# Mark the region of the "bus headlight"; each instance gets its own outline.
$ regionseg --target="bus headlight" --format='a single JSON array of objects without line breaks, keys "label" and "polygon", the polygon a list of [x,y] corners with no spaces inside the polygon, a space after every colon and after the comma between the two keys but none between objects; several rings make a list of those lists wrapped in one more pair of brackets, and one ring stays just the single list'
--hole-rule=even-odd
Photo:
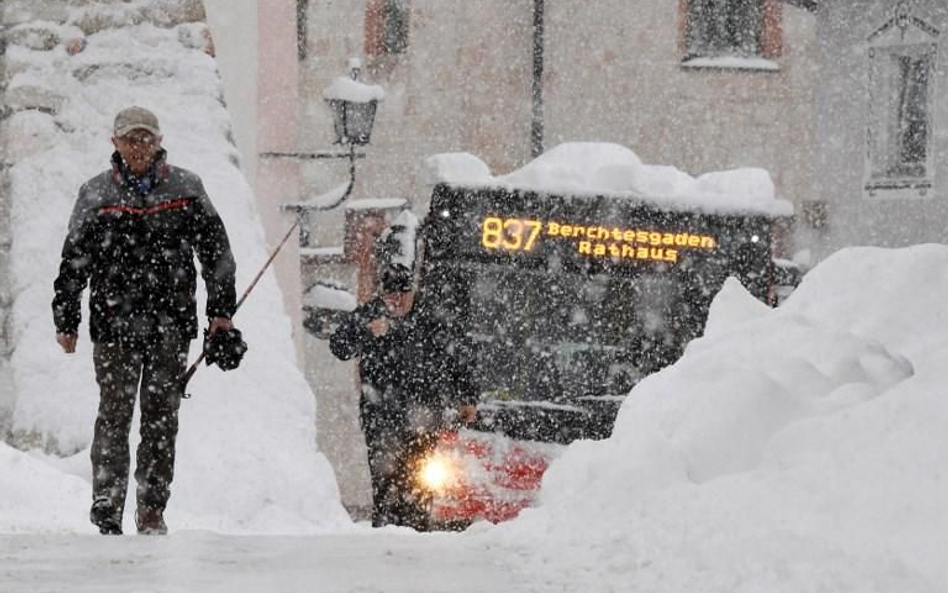
[{"label": "bus headlight", "polygon": [[459,482],[460,470],[456,460],[442,453],[436,452],[423,459],[419,467],[418,476],[420,484],[426,489],[440,494]]}]

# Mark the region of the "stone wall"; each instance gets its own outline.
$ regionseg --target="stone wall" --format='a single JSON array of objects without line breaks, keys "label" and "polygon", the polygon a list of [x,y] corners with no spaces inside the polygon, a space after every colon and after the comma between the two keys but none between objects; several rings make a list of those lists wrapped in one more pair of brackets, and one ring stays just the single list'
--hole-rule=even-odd
[{"label": "stone wall", "polygon": [[[24,446],[36,445],[31,435],[10,435],[10,414],[16,402],[16,390],[10,360],[14,346],[12,311],[14,297],[10,262],[13,239],[11,216],[13,205],[8,172],[13,164],[45,148],[42,140],[34,136],[35,128],[27,129],[17,123],[16,114],[29,113],[45,119],[44,126],[54,131],[57,115],[67,99],[46,88],[26,82],[11,86],[11,79],[25,67],[11,61],[7,52],[7,47],[22,46],[39,51],[51,51],[61,47],[70,54],[82,52],[85,47],[85,36],[107,29],[146,22],[165,27],[204,20],[204,9],[200,0],[154,0],[144,3],[131,3],[121,0],[0,0],[0,91],[3,97],[0,112],[0,438]],[[203,45],[210,41],[198,35],[193,39],[181,39],[182,43],[207,50]]]}]

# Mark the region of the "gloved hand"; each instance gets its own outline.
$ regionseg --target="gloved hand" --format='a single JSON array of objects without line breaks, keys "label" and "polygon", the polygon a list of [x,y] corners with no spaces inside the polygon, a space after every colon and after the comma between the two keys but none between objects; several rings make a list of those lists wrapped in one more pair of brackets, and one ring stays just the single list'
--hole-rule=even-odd
[{"label": "gloved hand", "polygon": [[475,421],[477,416],[477,409],[475,405],[469,404],[459,406],[457,413],[457,420],[461,423],[466,425]]},{"label": "gloved hand", "polygon": [[231,329],[219,329],[215,332],[209,327],[204,333],[204,341],[203,348],[207,365],[215,364],[224,371],[236,369],[240,364],[248,348],[247,344],[243,341],[241,331],[231,326]]}]

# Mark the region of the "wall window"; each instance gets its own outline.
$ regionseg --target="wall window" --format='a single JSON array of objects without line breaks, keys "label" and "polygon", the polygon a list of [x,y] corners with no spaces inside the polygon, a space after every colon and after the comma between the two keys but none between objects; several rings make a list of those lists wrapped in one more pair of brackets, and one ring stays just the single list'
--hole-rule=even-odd
[{"label": "wall window", "polygon": [[388,56],[402,54],[407,50],[409,43],[409,0],[370,0],[367,10],[366,23],[366,54],[370,56]]},{"label": "wall window", "polygon": [[686,58],[730,56],[749,57],[761,56],[763,46],[765,18],[762,0],[688,0],[686,19]]},{"label": "wall window", "polygon": [[932,76],[935,60],[933,47],[892,47],[886,50],[875,49],[872,60],[873,106],[879,117],[874,128],[876,139],[872,157],[872,175],[873,179],[886,178],[926,178],[928,170],[929,144],[931,133]]},{"label": "wall window", "polygon": [[936,89],[934,82],[936,67],[937,44],[933,41],[939,32],[907,14],[907,5],[900,3],[894,18],[869,38],[869,94],[867,186],[871,193],[875,190],[919,189],[922,196],[931,184],[932,168],[933,109]]}]

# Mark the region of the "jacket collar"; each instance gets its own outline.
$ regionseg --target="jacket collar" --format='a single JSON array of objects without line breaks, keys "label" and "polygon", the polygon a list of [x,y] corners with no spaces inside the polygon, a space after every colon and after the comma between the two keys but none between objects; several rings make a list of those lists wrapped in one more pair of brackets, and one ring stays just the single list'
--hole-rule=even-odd
[{"label": "jacket collar", "polygon": [[152,166],[144,175],[137,176],[130,172],[121,156],[117,151],[113,152],[111,159],[113,180],[117,183],[133,190],[143,196],[147,195],[160,184],[167,180],[170,171],[166,161],[166,153],[165,149],[160,149]]}]

